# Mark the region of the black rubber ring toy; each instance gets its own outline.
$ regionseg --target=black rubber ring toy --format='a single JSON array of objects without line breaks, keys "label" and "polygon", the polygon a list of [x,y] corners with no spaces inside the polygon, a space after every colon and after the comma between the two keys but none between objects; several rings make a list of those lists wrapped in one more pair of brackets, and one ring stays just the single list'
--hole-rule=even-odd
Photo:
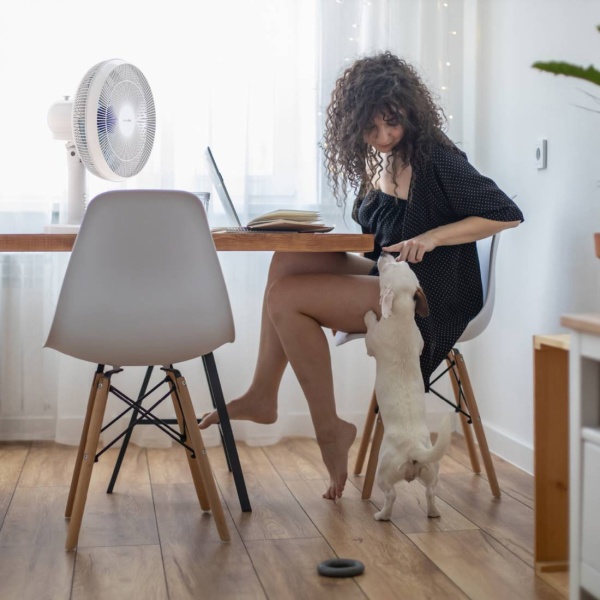
[{"label": "black rubber ring toy", "polygon": [[321,562],[318,566],[318,573],[323,576],[340,578],[345,577],[352,577],[357,576],[363,573],[365,568],[363,563],[358,560],[337,558],[338,559],[331,559]]}]

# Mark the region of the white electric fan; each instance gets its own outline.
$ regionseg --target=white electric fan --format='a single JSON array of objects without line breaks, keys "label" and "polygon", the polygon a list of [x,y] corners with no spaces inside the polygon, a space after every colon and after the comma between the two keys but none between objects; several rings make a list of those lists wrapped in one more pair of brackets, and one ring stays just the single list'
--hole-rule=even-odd
[{"label": "white electric fan", "polygon": [[86,204],[86,168],[96,176],[111,181],[120,181],[139,173],[149,158],[154,141],[156,125],[155,107],[151,90],[145,77],[138,68],[120,59],[112,59],[96,64],[86,73],[78,86],[73,103],[67,98],[52,105],[48,114],[48,123],[55,139],[66,140],[68,177],[67,224],[74,225],[81,224]]}]

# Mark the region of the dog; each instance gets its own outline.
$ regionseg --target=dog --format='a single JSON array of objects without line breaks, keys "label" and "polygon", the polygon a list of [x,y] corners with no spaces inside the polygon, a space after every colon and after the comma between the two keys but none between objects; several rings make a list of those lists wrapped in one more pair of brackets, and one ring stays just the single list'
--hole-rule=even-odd
[{"label": "dog", "polygon": [[385,497],[384,507],[374,515],[376,520],[389,520],[396,496],[395,485],[398,481],[418,479],[426,486],[427,516],[433,518],[441,516],[434,500],[438,479],[439,463],[450,443],[452,427],[450,415],[446,415],[441,425],[436,444],[432,446],[425,418],[425,393],[419,358],[424,345],[422,337],[415,321],[415,313],[425,318],[429,313],[426,297],[420,287],[417,277],[406,262],[398,262],[390,254],[384,254],[379,258],[381,319],[372,310],[366,313],[364,319],[367,329],[365,340],[368,355],[376,358],[376,378],[375,389],[379,410],[384,426],[384,433],[380,453],[377,474],[377,482]]}]

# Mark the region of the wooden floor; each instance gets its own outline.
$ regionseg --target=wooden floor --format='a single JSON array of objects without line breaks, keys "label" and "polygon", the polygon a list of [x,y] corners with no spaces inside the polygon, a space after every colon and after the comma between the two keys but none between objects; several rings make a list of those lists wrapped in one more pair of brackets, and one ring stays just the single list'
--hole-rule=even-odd
[{"label": "wooden floor", "polygon": [[[63,518],[76,448],[46,442],[0,444],[0,596],[1,600],[182,599],[369,599],[373,600],[470,598],[474,600],[495,599],[565,598],[568,592],[565,573],[536,578],[533,568],[533,478],[498,458],[496,466],[503,495],[499,501],[492,498],[486,479],[472,474],[461,436],[455,435],[451,450],[442,462],[438,502],[442,515],[439,520],[425,517],[424,489],[418,482],[400,484],[391,522],[375,522],[373,514],[383,499],[376,489],[371,502],[360,500],[361,477],[352,477],[342,500],[335,503],[321,498],[327,479],[315,441],[308,439],[288,439],[276,445],[262,448],[239,445],[240,456],[254,512],[243,514],[220,448],[210,448],[209,454],[226,506],[232,542],[220,543],[211,515],[201,513],[182,449],[167,450],[130,448],[113,495],[104,493],[116,458],[112,449],[95,465],[77,552],[64,552],[67,522]],[[363,576],[336,580],[317,575],[317,563],[333,557],[356,558],[366,565]]]}]

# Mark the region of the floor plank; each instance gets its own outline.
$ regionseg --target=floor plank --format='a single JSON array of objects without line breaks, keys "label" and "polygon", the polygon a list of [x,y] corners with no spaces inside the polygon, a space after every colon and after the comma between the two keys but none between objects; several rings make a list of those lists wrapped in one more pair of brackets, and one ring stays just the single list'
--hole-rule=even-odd
[{"label": "floor plank", "polygon": [[2,442],[0,445],[0,527],[1,527],[18,481],[21,475],[22,470],[31,445],[29,442]]},{"label": "floor plank", "polygon": [[219,542],[208,542],[197,538],[179,542],[167,542],[162,544],[163,556],[169,591],[171,600],[196,600],[200,598],[227,600],[263,600],[267,597],[260,583],[245,548],[236,544]]},{"label": "floor plank", "polygon": [[[533,476],[518,468],[507,461],[495,455],[492,455],[494,467],[502,492],[509,495],[515,499],[520,501],[530,508],[534,508],[534,480]],[[448,456],[460,463],[470,472],[472,472],[470,461],[463,435],[453,434],[451,445],[448,451]],[[487,477],[481,460],[481,477],[487,481]]]},{"label": "floor plank", "polygon": [[346,600],[363,599],[364,595],[356,583],[357,578],[338,578],[324,577],[318,574],[317,565],[322,561],[337,557],[325,540],[321,538],[306,538],[304,539],[268,540],[254,540],[246,543],[249,554],[269,598],[274,599],[294,598],[300,600]]},{"label": "floor plank", "polygon": [[55,486],[51,487],[23,487],[17,486],[14,496],[0,531],[0,547],[30,547],[37,546],[45,548],[49,551],[63,552],[67,534],[68,522],[63,516],[68,494],[68,488]]},{"label": "floor plank", "polygon": [[264,447],[265,453],[283,480],[287,481],[309,479],[325,479],[329,476],[324,464],[316,440],[308,438],[284,438],[280,443]]},{"label": "floor plank", "polygon": [[501,544],[482,531],[456,531],[448,532],[413,534],[408,536],[445,574],[471,598],[479,600],[497,600],[501,598],[510,598],[514,600],[528,600],[533,598],[548,600],[555,600],[562,597],[553,588],[535,576],[535,571],[518,558]]},{"label": "floor plank", "polygon": [[146,600],[164,600],[168,598],[160,548],[157,544],[156,545],[137,546],[78,548],[74,574],[72,600],[131,600],[131,598],[142,598]]},{"label": "floor plank", "polygon": [[[147,453],[146,449],[130,444],[127,449],[118,473],[116,483],[114,487],[114,493],[118,493],[120,485],[141,484],[150,485],[150,480]],[[114,471],[119,452],[118,448],[111,448],[104,453],[94,465],[91,486],[107,489]]]},{"label": "floor plank", "polygon": [[33,442],[27,457],[19,483],[21,487],[69,486],[77,453],[77,447],[43,441],[45,442]]},{"label": "floor plank", "polygon": [[173,484],[192,483],[192,479],[184,449],[178,445],[173,445],[171,448],[147,449],[148,462],[150,477],[153,484]]},{"label": "floor plank", "polygon": [[87,499],[79,539],[79,545],[84,547],[99,546],[123,546],[154,545],[159,543],[151,486],[147,484],[127,484],[123,482],[118,490],[111,494],[106,493],[106,480],[101,484],[91,485]]},{"label": "floor plank", "polygon": [[315,526],[294,499],[288,488],[270,462],[262,448],[239,445],[238,450],[253,513],[242,513],[232,475],[228,470],[222,450],[217,447],[209,448],[209,458],[219,485],[238,529],[243,540],[302,538],[318,537],[319,533]]},{"label": "floor plank", "polygon": [[[471,522],[449,504],[438,497],[436,503],[441,514],[441,518],[428,518],[427,513],[427,506],[425,496],[425,487],[417,481],[409,483],[405,481],[396,484],[397,499],[393,506],[391,520],[403,533],[411,533],[478,529],[478,526]],[[374,505],[373,512],[377,509],[381,509],[384,503],[384,495],[375,484],[372,492],[371,501]]]},{"label": "floor plank", "polygon": [[198,590],[202,590],[205,598],[266,598],[263,590],[244,545],[228,511],[225,514],[232,539],[224,545],[220,540],[214,520],[210,513],[201,511],[194,486],[190,484],[158,484],[153,486],[154,500],[167,581],[171,598],[184,599],[198,598]]},{"label": "floor plank", "polygon": [[528,506],[506,494],[497,499],[491,495],[488,483],[484,478],[473,474],[456,474],[454,475],[441,475],[438,487],[438,496],[448,503],[473,523],[500,542],[529,565],[533,567],[533,537],[534,531],[533,512]]},{"label": "floor plank", "polygon": [[[221,541],[211,513],[202,511],[193,484],[184,484],[170,485],[162,484],[153,486],[153,497],[156,516],[161,543],[167,542],[172,543],[194,539],[216,542]],[[228,511],[225,509],[225,517],[234,542],[239,539],[235,526]]]},{"label": "floor plank", "polygon": [[27,456],[30,449],[31,443],[27,442],[0,442],[0,484],[6,484],[15,485],[19,479]]},{"label": "floor plank", "polygon": [[323,499],[321,495],[327,481],[289,481],[288,485],[296,498],[314,522],[335,553],[341,558],[350,558],[359,560],[365,564],[365,573],[356,579],[357,583],[369,598],[397,598],[400,589],[405,598],[465,598],[464,594],[427,558],[391,522],[374,522],[371,502],[362,501],[357,490],[349,486],[343,498],[336,502]]},{"label": "floor plank", "polygon": [[75,558],[75,552],[66,553],[63,548],[64,538],[60,547],[39,545],[0,546],[0,598],[7,600],[39,600],[43,599],[60,600],[70,600]]},{"label": "floor plank", "polygon": [[[95,464],[77,552],[64,552],[67,527],[64,511],[77,448],[46,442],[0,444],[0,599],[138,597],[179,599],[206,598],[264,600],[343,597],[376,600],[391,598],[567,598],[568,573],[533,575],[533,540],[532,477],[504,461],[495,460],[503,496],[493,500],[485,476],[472,475],[466,447],[459,436],[453,436],[451,449],[441,464],[439,489],[440,520],[425,517],[425,490],[418,482],[397,484],[398,497],[391,522],[377,523],[372,516],[384,498],[375,485],[371,502],[359,499],[364,476],[351,476],[342,500],[333,503],[320,497],[328,482],[317,443],[309,438],[290,438],[267,448],[238,446],[253,512],[242,513],[232,476],[227,468],[221,447],[207,449],[222,497],[232,541],[221,543],[212,515],[201,511],[182,448],[144,449],[132,445],[128,450],[113,495],[105,494],[118,451],[111,448]],[[365,574],[347,581],[320,577],[315,570],[319,561],[335,556],[360,559],[366,566]],[[349,464],[352,471],[359,441],[352,446]]]}]

